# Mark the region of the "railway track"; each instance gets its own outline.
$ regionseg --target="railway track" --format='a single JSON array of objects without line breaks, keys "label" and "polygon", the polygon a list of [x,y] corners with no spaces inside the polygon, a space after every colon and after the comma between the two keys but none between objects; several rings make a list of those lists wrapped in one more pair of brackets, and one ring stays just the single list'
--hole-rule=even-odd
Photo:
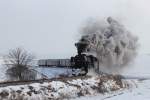
[{"label": "railway track", "polygon": [[[45,82],[60,81],[64,81],[65,82],[69,80],[72,81],[70,80],[79,79],[85,79],[93,77],[91,76],[73,76],[69,77],[65,77],[53,78],[50,79],[46,78],[41,79],[31,80],[17,81],[10,81],[0,82],[0,87],[12,86],[19,85],[28,85],[34,83],[41,83],[41,84]],[[146,80],[150,80],[150,77],[137,77],[129,76],[125,76],[115,75],[117,76],[113,75],[104,75],[104,77],[112,77],[110,78],[118,76],[120,76],[117,78],[126,79],[124,80],[128,79],[126,80],[131,79]],[[102,75],[101,77],[103,77]]]},{"label": "railway track", "polygon": [[28,85],[34,83],[39,83],[43,84],[41,83],[46,82],[59,81],[64,81],[76,79],[84,79],[92,77],[90,76],[77,76],[75,77],[62,77],[58,78],[44,79],[31,80],[19,81],[10,81],[0,82],[0,87],[12,86],[19,85]]}]

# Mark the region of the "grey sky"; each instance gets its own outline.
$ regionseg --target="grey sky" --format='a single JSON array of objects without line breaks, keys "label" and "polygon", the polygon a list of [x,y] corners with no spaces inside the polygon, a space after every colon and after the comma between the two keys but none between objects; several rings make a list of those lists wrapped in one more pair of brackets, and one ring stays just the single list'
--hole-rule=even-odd
[{"label": "grey sky", "polygon": [[94,17],[104,17],[111,16],[116,18],[119,20],[129,29],[135,34],[139,36],[141,46],[139,51],[142,53],[150,53],[149,37],[150,37],[150,8],[149,6],[150,2],[149,0],[0,0],[0,54],[6,53],[9,49],[14,48],[20,46],[34,53],[39,58],[64,58],[69,57],[75,54],[76,50],[74,46],[75,41],[77,41],[78,37],[78,30],[80,26],[87,18]]}]

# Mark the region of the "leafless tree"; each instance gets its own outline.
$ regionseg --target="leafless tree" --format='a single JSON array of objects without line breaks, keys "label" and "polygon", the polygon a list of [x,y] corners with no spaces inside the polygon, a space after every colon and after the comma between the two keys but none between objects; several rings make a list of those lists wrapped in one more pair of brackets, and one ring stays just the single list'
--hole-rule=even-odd
[{"label": "leafless tree", "polygon": [[22,48],[15,48],[17,49],[13,49],[9,51],[9,52],[5,57],[4,55],[5,59],[5,63],[8,64],[17,66],[21,66],[19,65],[23,66],[28,67],[26,66],[30,65],[34,58],[34,56],[33,55],[29,53],[25,50]]},{"label": "leafless tree", "polygon": [[6,66],[8,66],[7,74],[12,77],[11,78],[11,79],[15,79],[13,78],[20,80],[33,79],[32,75],[33,76],[35,76],[34,72],[31,72],[31,70],[29,70],[29,65],[30,67],[34,58],[34,56],[33,55],[29,53],[25,50],[22,48],[18,48],[10,50],[8,54],[4,56],[4,61]]}]

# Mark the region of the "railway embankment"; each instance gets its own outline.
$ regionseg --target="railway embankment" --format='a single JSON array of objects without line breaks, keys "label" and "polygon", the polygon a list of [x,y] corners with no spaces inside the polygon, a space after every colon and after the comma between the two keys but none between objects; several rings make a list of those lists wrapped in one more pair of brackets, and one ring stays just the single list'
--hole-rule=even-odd
[{"label": "railway embankment", "polygon": [[119,90],[126,88],[127,85],[128,84],[123,81],[122,80],[120,76],[110,75],[103,75],[99,76],[88,76],[70,77],[64,77],[49,79],[34,80],[26,81],[22,81],[6,82],[0,83],[0,100],[58,100],[74,98],[87,95],[94,95],[100,93],[102,94]]}]

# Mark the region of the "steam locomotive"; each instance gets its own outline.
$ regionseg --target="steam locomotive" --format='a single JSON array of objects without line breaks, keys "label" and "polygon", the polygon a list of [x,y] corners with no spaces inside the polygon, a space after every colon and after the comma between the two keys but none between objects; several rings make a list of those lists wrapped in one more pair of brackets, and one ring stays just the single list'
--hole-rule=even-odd
[{"label": "steam locomotive", "polygon": [[73,57],[72,57],[69,59],[42,59],[38,61],[38,65],[41,66],[45,66],[49,67],[52,66],[67,67],[67,66],[71,68],[72,68],[72,75],[77,76],[83,76],[87,74],[89,69],[94,67],[96,66],[95,63],[97,61],[96,57],[95,57],[92,55],[88,53],[84,53],[87,51],[86,48],[88,45],[88,43],[84,41],[79,41],[81,42],[75,43],[75,45],[77,49],[77,55]]},{"label": "steam locomotive", "polygon": [[84,52],[88,50],[85,50],[88,45],[87,42],[81,41],[75,44],[75,45],[77,49],[78,53],[75,57],[71,57],[71,61],[70,59],[72,71],[73,73],[71,74],[75,76],[76,75],[81,76],[79,75],[83,76],[87,74],[89,69],[92,68],[94,68],[96,66],[95,63],[97,60],[95,56],[94,58],[94,56]]}]

